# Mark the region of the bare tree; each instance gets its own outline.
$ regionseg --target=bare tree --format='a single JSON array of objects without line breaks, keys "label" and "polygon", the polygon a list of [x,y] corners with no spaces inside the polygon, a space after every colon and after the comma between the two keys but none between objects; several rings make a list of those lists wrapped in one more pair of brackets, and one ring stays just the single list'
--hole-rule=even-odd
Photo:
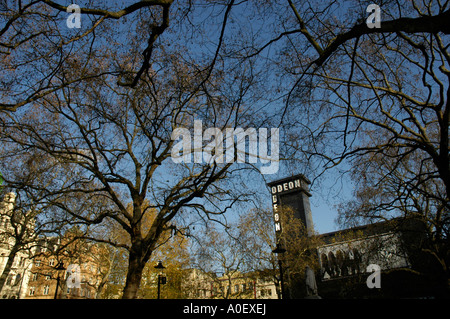
[{"label": "bare tree", "polygon": [[450,13],[448,2],[391,1],[381,2],[381,26],[371,28],[366,21],[370,14],[366,10],[370,2],[364,1],[343,6],[338,2],[322,3],[317,1],[297,2],[290,0],[277,7],[278,27],[273,29],[270,40],[254,48],[250,56],[261,54],[276,44],[282,44],[276,69],[284,76],[279,80],[284,86],[285,106],[279,120],[289,131],[287,149],[293,162],[309,165],[320,176],[324,170],[335,168],[343,173],[350,172],[359,185],[356,201],[343,208],[342,216],[366,217],[365,221],[397,216],[419,217],[427,225],[430,242],[426,248],[441,265],[448,278],[448,236],[450,185],[449,128],[450,104],[448,35],[450,31],[446,22]]},{"label": "bare tree", "polygon": [[[434,179],[423,179],[419,174],[429,162],[417,158],[413,155],[403,157],[401,161],[396,161],[396,157],[388,158],[375,154],[369,162],[363,158],[356,162],[352,176],[356,186],[354,199],[341,204],[339,208],[338,222],[342,226],[353,226],[380,220],[389,220],[395,217],[399,227],[392,227],[393,231],[403,228],[403,236],[410,239],[403,242],[414,265],[411,271],[431,278],[432,285],[438,294],[447,290],[448,266],[450,261],[448,240],[449,236],[449,226],[448,210],[441,198],[445,198],[443,186]],[[417,226],[408,226],[409,224]]]},{"label": "bare tree", "polygon": [[[5,77],[17,79],[18,83],[10,83],[4,93],[3,109],[17,112],[5,112],[2,117],[2,141],[10,147],[8,155],[11,160],[18,154],[37,149],[51,158],[52,163],[65,172],[57,183],[47,186],[29,182],[28,188],[44,192],[46,201],[56,207],[61,214],[79,224],[100,226],[107,221],[116,223],[130,235],[130,244],[119,243],[109,238],[99,240],[127,250],[129,254],[127,278],[122,298],[136,298],[144,267],[155,249],[161,234],[172,226],[171,222],[183,210],[212,218],[227,211],[233,203],[244,198],[226,184],[225,179],[230,175],[232,163],[173,163],[170,152],[174,143],[171,134],[175,128],[182,127],[192,133],[194,119],[199,119],[206,126],[222,128],[248,124],[248,110],[253,98],[250,94],[256,75],[251,63],[244,64],[228,63],[221,54],[225,31],[234,2],[212,6],[208,16],[220,22],[216,32],[197,41],[206,48],[207,55],[199,56],[198,46],[188,48],[187,43],[193,39],[189,34],[198,30],[186,17],[187,13],[206,16],[189,6],[175,12],[175,31],[166,40],[159,37],[168,28],[172,1],[141,1],[116,11],[111,7],[107,10],[80,5],[83,22],[89,19],[87,29],[73,30],[53,28],[67,8],[52,1],[37,1],[15,7],[7,2],[4,18],[8,25],[2,34],[2,42],[13,47],[3,55],[10,65],[9,70],[18,70],[20,54],[26,56],[28,47],[38,43],[41,49],[30,49],[35,56],[31,59],[22,61],[24,73],[35,68],[40,70],[35,74]],[[19,33],[14,26],[21,22],[27,27],[39,27],[30,39],[12,43]],[[144,217],[153,209],[158,212],[150,226],[142,224]],[[27,79],[37,84],[26,90],[23,82]],[[44,20],[43,25],[31,22],[31,17]],[[127,15],[131,24],[120,24]],[[211,47],[209,42],[214,35],[216,43]],[[129,202],[133,210],[126,210]],[[141,50],[146,39],[147,47]],[[113,41],[116,33],[118,41]],[[147,199],[151,205],[144,204]]]},{"label": "bare tree", "polygon": [[276,241],[272,209],[258,209],[256,208],[241,216],[236,226],[237,230],[236,240],[243,259],[243,264],[242,268],[249,273],[253,272],[257,274],[263,274],[272,279],[277,288],[277,292],[280,297],[280,279],[277,260],[277,256],[272,251],[276,246]]},{"label": "bare tree", "polygon": [[[241,251],[237,240],[227,231],[222,230],[209,226],[205,231],[204,235],[200,237],[197,242],[196,249],[194,253],[195,261],[194,263],[195,267],[206,273],[219,289],[217,290],[217,294],[220,298],[227,299],[231,298],[232,293],[233,279],[238,275],[242,269],[244,260],[244,256]],[[224,276],[216,276],[221,273]]]},{"label": "bare tree", "polygon": [[[102,75],[95,65],[97,61],[91,58],[95,53],[96,45],[103,45],[102,38],[99,33],[111,32],[111,21],[122,21],[131,16],[132,22],[137,19],[132,15],[149,13],[149,19],[147,23],[146,48],[142,49],[140,66],[136,69],[119,70],[113,65],[102,71],[107,74],[115,74],[119,76],[118,80],[122,85],[131,86],[136,86],[142,74],[148,72],[150,65],[150,61],[155,43],[158,38],[169,26],[169,13],[173,0],[136,1],[123,8],[119,8],[116,4],[108,3],[108,7],[101,8],[88,1],[81,1],[77,4],[81,7],[79,12],[82,23],[82,28],[69,29],[66,24],[72,12],[69,7],[50,0],[10,1],[2,1],[0,8],[0,19],[2,27],[0,31],[0,57],[2,61],[2,68],[0,96],[0,110],[15,111],[21,107],[57,91],[71,84],[98,77]],[[74,51],[78,51],[87,46],[86,57],[78,61],[82,70],[77,77],[73,77],[69,80],[56,76],[62,70]],[[126,74],[127,79],[121,77]]]},{"label": "bare tree", "polygon": [[54,184],[59,177],[58,171],[54,170],[52,163],[47,162],[48,158],[42,153],[16,154],[14,161],[10,161],[5,146],[2,153],[2,163],[1,167],[5,184],[2,188],[2,198],[0,210],[0,243],[8,252],[5,265],[0,276],[0,289],[2,288],[17,258],[21,257],[29,260],[35,258],[35,250],[41,240],[50,234],[54,236],[63,232],[69,221],[65,219],[55,219],[54,208],[46,202],[44,192],[27,187],[31,182],[45,187]]},{"label": "bare tree", "polygon": [[318,171],[344,164],[351,164],[352,160],[379,152],[387,156],[395,153],[399,160],[411,153],[417,153],[419,158],[430,162],[429,170],[420,172],[421,178],[438,179],[445,191],[442,200],[447,207],[450,194],[450,178],[448,132],[449,114],[448,91],[448,65],[450,60],[447,46],[449,29],[445,21],[449,14],[448,3],[409,1],[389,1],[380,3],[381,17],[381,26],[371,28],[367,22],[369,1],[355,1],[343,6],[338,0],[327,3],[317,1],[297,2],[289,0],[282,3],[267,3],[256,5],[252,8],[263,12],[270,22],[233,51],[234,57],[242,59],[257,56],[267,61],[266,67],[275,74],[273,81],[277,83],[279,96],[285,100],[284,108],[276,114],[279,125],[285,129],[285,155],[295,163],[310,166]]}]

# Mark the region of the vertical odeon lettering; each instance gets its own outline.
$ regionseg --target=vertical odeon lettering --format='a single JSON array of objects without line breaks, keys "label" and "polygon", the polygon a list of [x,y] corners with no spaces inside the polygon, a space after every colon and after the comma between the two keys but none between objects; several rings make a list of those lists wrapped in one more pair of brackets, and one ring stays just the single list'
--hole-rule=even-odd
[{"label": "vertical odeon lettering", "polygon": [[272,197],[273,205],[274,217],[275,227],[275,231],[277,232],[281,231],[281,226],[280,217],[278,211],[278,200],[277,195],[273,195]]},{"label": "vertical odeon lettering", "polygon": [[271,187],[272,197],[272,201],[274,214],[275,230],[277,232],[281,232],[282,230],[280,216],[278,210],[278,206],[279,202],[277,193],[287,192],[296,189],[301,188],[301,183],[300,179],[296,179],[296,180],[285,182]]}]

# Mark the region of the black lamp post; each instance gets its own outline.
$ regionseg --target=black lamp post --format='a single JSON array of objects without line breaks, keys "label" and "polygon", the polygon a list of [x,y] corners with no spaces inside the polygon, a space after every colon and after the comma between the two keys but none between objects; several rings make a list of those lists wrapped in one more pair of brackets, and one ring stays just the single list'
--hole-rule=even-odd
[{"label": "black lamp post", "polygon": [[166,284],[166,277],[162,274],[162,270],[166,268],[162,265],[162,261],[158,261],[158,264],[153,268],[157,269],[161,270],[160,271],[158,275],[158,279],[157,294],[157,299],[160,299],[160,288],[161,284]]},{"label": "black lamp post", "polygon": [[57,295],[60,282],[60,275],[61,271],[66,270],[62,261],[61,260],[55,268],[54,268],[57,272],[58,273],[56,287],[55,292],[54,299],[57,299]]},{"label": "black lamp post", "polygon": [[282,265],[282,260],[280,254],[283,254],[287,251],[281,246],[282,245],[278,243],[277,246],[272,252],[278,254],[278,261],[280,273],[281,294],[281,299],[285,299],[285,294],[284,283]]}]

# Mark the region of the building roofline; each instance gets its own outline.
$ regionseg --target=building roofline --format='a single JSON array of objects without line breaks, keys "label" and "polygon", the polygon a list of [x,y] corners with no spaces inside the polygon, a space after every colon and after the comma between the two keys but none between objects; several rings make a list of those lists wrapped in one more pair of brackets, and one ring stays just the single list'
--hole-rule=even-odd
[{"label": "building roofline", "polygon": [[391,219],[373,223],[348,228],[325,233],[317,235],[321,238],[328,238],[333,237],[340,234],[344,234],[348,232],[355,231],[361,231],[363,232],[368,231],[367,235],[373,235],[391,232],[396,225],[392,224],[393,223],[404,221],[408,219],[404,217],[396,217]]},{"label": "building roofline", "polygon": [[271,186],[288,181],[299,178],[303,180],[308,184],[311,184],[310,180],[307,178],[302,174],[296,174],[298,175],[294,175],[280,179],[270,182],[266,183],[266,185]]}]

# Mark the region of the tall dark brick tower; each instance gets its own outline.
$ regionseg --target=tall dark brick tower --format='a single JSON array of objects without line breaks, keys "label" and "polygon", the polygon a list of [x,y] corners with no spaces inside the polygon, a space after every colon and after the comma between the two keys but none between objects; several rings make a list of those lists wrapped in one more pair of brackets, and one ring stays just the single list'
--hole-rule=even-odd
[{"label": "tall dark brick tower", "polygon": [[310,182],[304,175],[300,174],[294,176],[271,182],[267,184],[270,188],[272,197],[272,203],[274,212],[275,230],[278,236],[281,231],[280,219],[283,217],[279,215],[281,207],[290,207],[294,212],[294,216],[300,219],[305,226],[309,235],[313,235],[313,225],[312,216],[309,199],[311,195],[309,192],[309,186]]},{"label": "tall dark brick tower", "polygon": [[[277,241],[277,249],[289,249],[289,247],[285,247],[284,237],[281,220],[284,218],[282,207],[290,207],[293,211],[296,218],[300,219],[306,228],[308,237],[314,233],[312,216],[309,199],[311,195],[309,192],[309,187],[310,181],[304,175],[300,174],[294,176],[271,182],[267,184],[270,188],[272,201],[276,235]],[[291,276],[288,263],[282,266],[283,253],[278,253],[280,272],[282,273],[283,281],[288,288],[282,288],[283,299],[291,299],[304,298],[306,289],[305,280],[296,276]],[[284,275],[282,269],[283,267],[285,268]]]}]

